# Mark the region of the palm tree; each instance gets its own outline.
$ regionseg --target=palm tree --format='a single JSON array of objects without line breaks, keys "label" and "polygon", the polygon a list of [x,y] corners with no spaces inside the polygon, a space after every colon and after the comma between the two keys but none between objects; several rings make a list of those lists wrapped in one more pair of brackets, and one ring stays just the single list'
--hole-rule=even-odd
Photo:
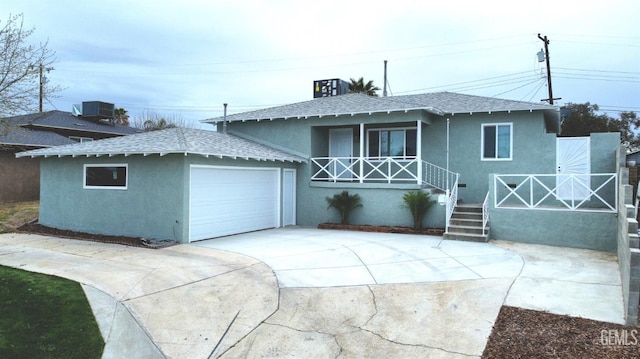
[{"label": "palm tree", "polygon": [[129,126],[129,115],[126,109],[122,108],[115,108],[114,111],[114,122],[125,126]]},{"label": "palm tree", "polygon": [[374,85],[373,84],[373,80],[369,80],[365,85],[363,77],[361,77],[357,80],[350,78],[350,82],[349,93],[363,93],[370,96],[377,96],[379,95],[375,92],[381,89]]},{"label": "palm tree", "polygon": [[357,208],[362,207],[361,199],[358,194],[349,195],[348,191],[343,191],[342,193],[336,194],[332,197],[327,197],[325,198],[328,204],[328,208],[334,207],[339,213],[341,218],[341,224],[349,224],[349,216],[352,211]]}]

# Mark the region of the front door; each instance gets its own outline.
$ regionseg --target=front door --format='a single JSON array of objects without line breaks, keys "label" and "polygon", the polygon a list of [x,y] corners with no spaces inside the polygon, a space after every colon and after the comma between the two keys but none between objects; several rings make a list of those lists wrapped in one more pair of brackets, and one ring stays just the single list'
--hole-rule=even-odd
[{"label": "front door", "polygon": [[[590,193],[590,137],[567,137],[565,138],[557,138],[557,150],[556,165],[557,173],[556,182],[557,190],[556,195],[558,199],[567,200],[577,200],[581,201],[589,197]],[[574,175],[573,178],[568,175]]]},{"label": "front door", "polygon": [[333,161],[330,166],[331,174],[334,178],[352,178],[352,175],[349,169],[351,162],[351,158],[353,155],[353,128],[338,128],[329,130],[329,156]]}]

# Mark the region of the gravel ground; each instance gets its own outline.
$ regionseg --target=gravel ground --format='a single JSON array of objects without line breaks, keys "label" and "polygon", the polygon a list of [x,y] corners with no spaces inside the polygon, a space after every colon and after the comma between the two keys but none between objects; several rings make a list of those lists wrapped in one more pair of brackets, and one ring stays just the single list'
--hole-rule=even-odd
[{"label": "gravel ground", "polygon": [[[635,358],[640,359],[640,328],[554,314],[506,306],[503,306],[495,323],[482,357],[487,359],[492,358],[620,358],[628,359]],[[172,241],[152,241],[136,237],[108,236],[82,233],[51,228],[34,223],[29,223],[17,228],[21,232],[44,234],[68,238],[119,244],[147,248],[162,248],[177,244]]]}]

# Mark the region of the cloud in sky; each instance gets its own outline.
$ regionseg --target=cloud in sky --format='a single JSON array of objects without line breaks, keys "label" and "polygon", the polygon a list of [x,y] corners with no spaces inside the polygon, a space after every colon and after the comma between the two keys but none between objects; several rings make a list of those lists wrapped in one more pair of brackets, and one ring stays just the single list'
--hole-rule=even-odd
[{"label": "cloud in sky", "polygon": [[228,102],[230,113],[312,99],[312,80],[335,78],[345,79],[363,77],[383,87],[383,61],[388,59],[388,77],[391,94],[449,91],[537,102],[547,97],[545,64],[537,62],[536,53],[544,46],[537,33],[549,36],[554,96],[563,98],[557,104],[591,101],[611,110],[640,110],[640,35],[637,24],[640,13],[640,2],[635,0],[591,1],[540,1],[533,3],[509,1],[452,1],[438,2],[397,0],[392,2],[342,1],[305,2],[288,0],[276,1],[241,0],[237,1],[132,1],[108,0],[97,2],[62,0],[5,0],[0,6],[0,20],[5,21],[9,14],[23,13],[26,27],[37,28],[32,40],[49,40],[49,48],[57,52],[58,63],[49,75],[49,80],[65,88],[60,98],[51,99],[46,107],[69,111],[72,104],[94,99],[111,102],[135,115],[146,110],[182,115],[185,119],[194,121],[222,115],[222,103]]}]

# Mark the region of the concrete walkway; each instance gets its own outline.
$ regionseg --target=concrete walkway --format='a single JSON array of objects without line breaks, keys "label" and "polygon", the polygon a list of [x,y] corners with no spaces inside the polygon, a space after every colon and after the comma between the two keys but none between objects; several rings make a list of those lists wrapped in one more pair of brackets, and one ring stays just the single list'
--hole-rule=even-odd
[{"label": "concrete walkway", "polygon": [[0,234],[0,264],[65,277],[82,283],[107,342],[103,358],[178,358],[337,357],[353,358],[370,357],[480,357],[499,311],[503,304],[624,324],[620,281],[615,254],[592,251],[505,242],[482,244],[444,240],[440,237],[286,228],[258,232],[154,250],[22,234]]}]

